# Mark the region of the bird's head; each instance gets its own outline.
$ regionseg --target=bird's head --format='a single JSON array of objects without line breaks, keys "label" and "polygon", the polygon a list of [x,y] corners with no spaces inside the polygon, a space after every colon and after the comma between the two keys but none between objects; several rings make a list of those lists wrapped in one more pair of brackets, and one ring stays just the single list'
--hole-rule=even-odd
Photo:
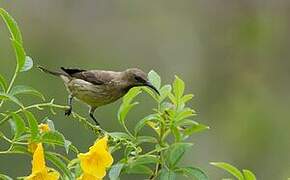
[{"label": "bird's head", "polygon": [[124,75],[123,77],[125,81],[127,81],[129,87],[144,86],[146,86],[150,88],[156,92],[158,94],[160,94],[158,90],[152,84],[148,79],[147,76],[148,75],[141,70],[137,68],[131,68],[124,71]]}]

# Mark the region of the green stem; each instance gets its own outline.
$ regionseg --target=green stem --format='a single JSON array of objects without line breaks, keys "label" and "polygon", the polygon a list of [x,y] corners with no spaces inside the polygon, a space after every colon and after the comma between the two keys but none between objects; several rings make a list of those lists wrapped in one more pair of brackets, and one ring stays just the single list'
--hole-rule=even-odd
[{"label": "green stem", "polygon": [[20,142],[16,142],[6,137],[7,136],[2,135],[2,138],[13,145],[14,144],[22,145],[26,145],[29,143]]},{"label": "green stem", "polygon": [[0,154],[5,154],[10,153],[11,149],[13,148],[13,144],[12,143],[8,149],[4,151],[0,151]]},{"label": "green stem", "polygon": [[160,149],[155,149],[144,154],[146,157],[146,155],[150,155],[158,152],[163,151],[168,149],[168,147],[164,147]]},{"label": "green stem", "polygon": [[14,144],[23,145],[27,145],[28,143],[19,142],[15,142],[12,140],[3,135],[2,134],[1,138],[8,142],[9,144],[10,142],[10,145],[8,149],[4,151],[0,151],[0,154],[5,154],[10,153],[10,152],[12,149]]},{"label": "green stem", "polygon": [[6,93],[10,93],[9,92],[11,89],[15,81],[18,74],[18,69],[17,67],[13,76],[7,89]]},{"label": "green stem", "polygon": [[[55,104],[54,105],[52,101],[47,103],[37,104],[31,105],[20,109],[14,112],[16,114],[17,114],[26,110],[34,108],[49,107],[53,107],[63,109],[67,109],[68,107],[69,106],[64,106]],[[0,121],[0,125],[1,125],[7,121],[11,117],[11,113],[10,115],[8,115],[5,117]]]},{"label": "green stem", "polygon": [[[162,153],[165,148],[161,148],[161,150],[157,151],[159,158],[160,162],[157,163],[155,169],[154,173],[148,178],[151,180],[152,180],[156,179],[158,175],[160,170],[161,170],[163,162],[163,153]],[[162,142],[166,139],[164,138],[165,128],[165,124],[164,120],[161,115],[162,121],[160,123],[160,133],[158,137],[158,143],[160,147],[163,147],[164,146],[164,142]],[[160,112],[161,108],[160,102],[158,102],[158,112]],[[167,150],[167,147],[166,148]]]},{"label": "green stem", "polygon": [[91,123],[87,121],[87,119],[74,112],[72,112],[73,117],[77,119],[87,127],[92,129],[93,131],[96,135],[103,134],[110,134],[98,126],[94,125]]},{"label": "green stem", "polygon": [[122,123],[122,125],[124,129],[128,135],[135,139],[134,135],[129,131],[125,124],[126,123]]},{"label": "green stem", "polygon": [[[18,65],[15,70],[14,74],[6,91],[7,95],[8,94],[12,87],[15,81],[18,74]],[[3,105],[4,101],[4,99],[2,99],[0,103],[0,107]]]}]

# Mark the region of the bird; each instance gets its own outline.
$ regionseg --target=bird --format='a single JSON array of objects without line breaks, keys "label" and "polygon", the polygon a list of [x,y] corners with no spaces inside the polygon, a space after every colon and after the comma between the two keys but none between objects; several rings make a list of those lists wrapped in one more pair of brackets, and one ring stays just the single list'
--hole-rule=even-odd
[{"label": "bird", "polygon": [[152,84],[148,79],[146,73],[140,69],[136,68],[130,68],[123,71],[92,70],[88,70],[73,68],[68,68],[60,67],[61,71],[52,71],[48,69],[41,66],[37,66],[40,70],[49,74],[60,77],[63,81],[66,88],[69,93],[68,98],[68,105],[69,109],[65,110],[65,115],[68,116],[72,113],[73,106],[72,106],[74,98],[88,105],[89,107],[89,116],[93,119],[97,126],[100,126],[100,124],[94,116],[94,113],[97,108],[114,102],[124,96],[131,88],[141,86],[145,86],[150,88],[154,91],[159,95],[160,95],[159,91]]}]

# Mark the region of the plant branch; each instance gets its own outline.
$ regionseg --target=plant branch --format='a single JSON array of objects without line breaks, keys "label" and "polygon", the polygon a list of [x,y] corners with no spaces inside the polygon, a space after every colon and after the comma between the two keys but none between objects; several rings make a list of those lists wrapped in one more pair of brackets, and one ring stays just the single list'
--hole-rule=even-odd
[{"label": "plant branch", "polygon": [[[18,74],[18,65],[17,65],[13,76],[7,89],[6,92],[8,94],[12,87],[15,81]],[[0,103],[0,107],[3,105],[4,101],[4,99],[2,99]]]},{"label": "plant branch", "polygon": [[[160,133],[158,139],[158,143],[159,145],[162,149],[156,152],[158,152],[159,160],[161,161],[157,162],[154,173],[148,178],[151,180],[156,179],[158,175],[160,170],[162,167],[163,153],[161,152],[165,149],[163,149],[164,143],[165,137],[164,139],[165,131],[166,131],[165,128],[165,123],[163,117],[161,122],[160,120]],[[160,112],[161,107],[160,103],[162,102],[158,102],[158,112]],[[167,150],[167,147],[166,148]]]},{"label": "plant branch", "polygon": [[8,138],[2,134],[2,136],[1,137],[5,140],[13,145],[14,144],[22,145],[26,145],[29,143],[20,142],[16,142]]},{"label": "plant branch", "polygon": [[[53,103],[53,100],[47,103],[36,104],[21,108],[18,110],[13,112],[16,114],[17,114],[26,110],[36,108],[41,109],[39,108],[45,107],[49,107],[63,109],[67,109],[68,107],[69,106],[65,106],[56,104]],[[0,122],[0,126],[1,125],[7,121],[11,116],[11,114],[9,114],[3,118]]]},{"label": "plant branch", "polygon": [[94,125],[91,123],[87,121],[87,119],[79,115],[78,113],[72,112],[73,117],[79,120],[79,122],[80,122],[86,126],[87,127],[93,130],[93,131],[96,135],[105,134],[110,134],[98,126]]},{"label": "plant branch", "polygon": [[13,148],[13,144],[11,144],[8,149],[4,151],[0,151],[0,154],[5,154],[10,153],[11,149]]},{"label": "plant branch", "polygon": [[135,138],[135,136],[129,131],[124,122],[123,121],[122,125],[127,134],[133,138],[134,140]]}]

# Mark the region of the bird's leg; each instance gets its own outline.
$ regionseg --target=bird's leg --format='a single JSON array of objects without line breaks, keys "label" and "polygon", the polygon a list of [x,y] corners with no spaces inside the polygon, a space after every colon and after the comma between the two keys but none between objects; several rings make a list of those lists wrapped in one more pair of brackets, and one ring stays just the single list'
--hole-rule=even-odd
[{"label": "bird's leg", "polygon": [[65,111],[65,115],[68,116],[71,114],[72,110],[72,106],[73,96],[70,94],[68,97],[68,104],[69,108],[66,110]]},{"label": "bird's leg", "polygon": [[92,119],[93,119],[97,126],[101,125],[99,123],[94,116],[94,113],[96,109],[95,107],[90,107],[89,114]]}]

